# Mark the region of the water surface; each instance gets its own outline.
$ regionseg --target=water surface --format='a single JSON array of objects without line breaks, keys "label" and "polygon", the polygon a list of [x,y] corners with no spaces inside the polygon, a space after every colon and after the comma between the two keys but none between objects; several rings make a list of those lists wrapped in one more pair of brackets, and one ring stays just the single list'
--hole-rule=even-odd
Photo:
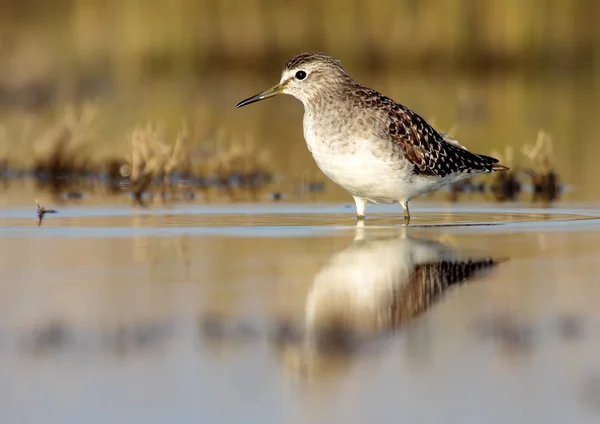
[{"label": "water surface", "polygon": [[[34,207],[10,206],[0,211],[0,374],[0,415],[2,422],[181,422],[363,422],[368,421],[397,422],[399,418],[415,422],[597,422],[600,406],[600,327],[598,271],[600,247],[599,210],[584,204],[547,209],[516,206],[493,208],[486,204],[455,206],[414,202],[414,225],[404,230],[394,207],[375,207],[364,227],[357,227],[351,209],[337,204],[180,205],[144,210],[121,206],[62,206],[58,214],[47,215],[39,228]],[[488,264],[477,270],[469,268],[473,263]]]}]

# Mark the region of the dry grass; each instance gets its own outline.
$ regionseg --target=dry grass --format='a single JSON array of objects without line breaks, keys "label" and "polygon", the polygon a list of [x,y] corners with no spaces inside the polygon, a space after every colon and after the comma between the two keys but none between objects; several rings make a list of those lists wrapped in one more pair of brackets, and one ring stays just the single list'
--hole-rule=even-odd
[{"label": "dry grass", "polygon": [[214,191],[224,190],[229,198],[234,201],[243,199],[245,193],[249,194],[251,200],[258,200],[260,190],[272,180],[273,170],[272,157],[269,150],[259,146],[248,136],[244,141],[230,140],[222,130],[218,131],[212,142],[197,143],[195,149],[190,142],[191,138],[187,125],[182,126],[173,144],[167,143],[164,131],[152,124],[137,128],[132,133],[130,139],[130,153],[128,160],[130,171],[131,191],[137,203],[142,204],[143,193],[151,192],[156,182],[160,181],[160,193],[162,200],[166,200],[167,190],[175,185],[186,193],[190,193],[193,188],[197,187],[201,189],[206,199],[210,199]]},{"label": "dry grass", "polygon": [[524,159],[517,159],[514,154],[513,146],[507,146],[504,156],[493,151],[493,155],[511,166],[511,171],[494,174],[491,189],[497,201],[510,201],[517,200],[521,192],[524,178],[529,177],[533,192],[533,201],[551,202],[557,199],[562,189],[559,179],[552,144],[552,138],[545,130],[539,130],[536,143],[522,145],[521,151]]},{"label": "dry grass", "polygon": [[[521,149],[526,166],[521,165],[524,160],[516,157],[512,146],[506,146],[504,154],[497,151],[492,151],[490,156],[497,158],[499,162],[510,167],[510,171],[498,172],[485,176],[466,179],[451,185],[449,189],[449,200],[455,202],[459,200],[459,196],[464,193],[482,193],[491,192],[497,202],[517,201],[522,191],[524,177],[528,176],[531,180],[534,201],[540,200],[550,202],[556,200],[562,188],[560,184],[556,169],[556,164],[552,144],[552,137],[546,132],[540,129],[535,145],[524,144]],[[462,147],[450,134],[455,131],[454,127],[446,134],[442,133],[446,141],[456,145]]]},{"label": "dry grass", "polygon": [[529,162],[529,166],[526,170],[527,175],[529,175],[532,181],[534,194],[534,200],[540,200],[546,202],[551,202],[556,200],[562,189],[556,169],[556,164],[553,149],[553,139],[547,132],[540,130],[535,144],[523,146],[522,152]]},{"label": "dry grass", "polygon": [[[204,129],[191,131],[185,119],[174,137],[170,137],[164,126],[153,122],[133,127],[121,149],[113,149],[109,155],[105,144],[116,146],[114,141],[106,140],[106,129],[97,123],[106,119],[100,108],[93,104],[86,104],[80,107],[69,106],[51,119],[31,115],[0,124],[0,178],[6,169],[31,171],[39,189],[51,191],[55,199],[80,197],[82,192],[92,192],[101,189],[111,195],[129,191],[137,204],[144,204],[143,197],[154,198],[156,193],[164,203],[170,198],[194,199],[196,189],[200,189],[208,201],[223,192],[231,200],[259,200],[260,190],[272,181],[275,168],[271,151],[255,142],[251,137],[229,136],[222,129],[212,134]],[[9,145],[30,147],[19,153],[19,157],[27,156],[27,160],[19,160],[10,155]],[[120,155],[119,150],[127,152]]]},{"label": "dry grass", "polygon": [[142,196],[153,184],[157,179],[161,179],[160,188],[161,198],[165,201],[168,188],[175,169],[180,168],[186,163],[187,156],[184,147],[187,131],[184,126],[171,146],[166,140],[163,132],[154,124],[148,124],[143,127],[135,127],[130,136],[129,173],[131,191],[137,203],[142,204]]},{"label": "dry grass", "polygon": [[497,158],[501,164],[505,164],[511,168],[509,171],[493,173],[490,189],[496,201],[502,202],[509,201],[514,201],[518,200],[522,189],[521,176],[521,168],[514,155],[514,150],[511,146],[507,146],[504,155],[493,151],[492,156]]},{"label": "dry grass", "polygon": [[[207,131],[203,121],[194,122],[190,127],[185,120],[171,137],[162,125],[151,123],[137,125],[128,133],[128,152],[120,157],[116,150],[111,157],[94,155],[100,140],[104,143],[105,137],[98,133],[98,122],[105,118],[100,107],[90,102],[79,107],[68,106],[45,125],[41,117],[18,120],[7,124],[0,124],[0,177],[11,164],[9,145],[31,145],[31,163],[25,169],[31,169],[40,188],[50,190],[56,197],[96,190],[101,180],[108,193],[118,194],[128,190],[137,204],[144,205],[146,196],[154,200],[156,193],[163,203],[170,199],[191,200],[199,190],[205,200],[258,201],[266,187],[272,187],[277,164],[270,149],[258,143],[247,132],[245,136],[228,134],[223,124],[214,131]],[[540,130],[536,143],[522,147],[523,158],[516,158],[512,147],[507,147],[504,154],[492,151],[491,155],[510,166],[510,171],[462,181],[450,187],[450,201],[457,201],[462,193],[484,194],[490,192],[499,202],[517,200],[521,194],[524,178],[531,178],[535,200],[554,201],[561,191],[554,158],[552,137]],[[305,168],[300,172],[286,174],[292,185],[290,193],[302,199],[308,199],[325,190],[327,180],[314,168]],[[456,128],[452,128],[443,136],[450,142],[457,144],[453,136]],[[272,199],[282,199],[288,193],[276,191]]]},{"label": "dry grass", "polygon": [[48,187],[55,193],[59,193],[66,187],[75,185],[87,176],[93,168],[87,151],[93,132],[92,125],[96,117],[96,109],[91,105],[86,105],[79,110],[72,106],[66,108],[63,115],[59,117],[46,128],[38,138],[33,141],[33,171],[39,186],[43,188]]},{"label": "dry grass", "polygon": [[236,200],[240,199],[240,192],[247,191],[253,200],[258,200],[259,189],[267,183],[271,181],[273,173],[272,153],[266,148],[257,146],[251,136],[247,136],[243,141],[235,141],[233,140],[226,144],[209,159],[210,166],[214,169],[219,185],[225,188],[232,199]]}]

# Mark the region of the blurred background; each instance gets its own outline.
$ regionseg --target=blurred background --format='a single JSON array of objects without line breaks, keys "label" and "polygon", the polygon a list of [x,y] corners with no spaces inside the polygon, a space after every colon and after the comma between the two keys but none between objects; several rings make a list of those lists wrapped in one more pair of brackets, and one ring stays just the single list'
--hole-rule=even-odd
[{"label": "blurred background", "polygon": [[[159,129],[162,145],[174,155],[176,137],[185,129],[185,149],[179,149],[179,159],[172,157],[172,167],[190,175],[217,175],[241,165],[276,176],[281,192],[292,191],[299,181],[320,183],[321,177],[302,139],[302,106],[297,100],[280,98],[237,111],[234,106],[240,100],[276,83],[286,60],[302,51],[321,50],[342,60],[355,78],[417,111],[442,131],[448,131],[471,150],[497,155],[515,167],[528,160],[522,146],[535,143],[542,129],[552,141],[554,165],[563,182],[576,188],[566,195],[579,199],[595,198],[600,192],[595,183],[595,159],[600,153],[599,135],[600,83],[600,4],[594,0],[424,0],[332,1],[308,0],[257,1],[177,0],[0,0],[0,161],[6,169],[35,169],[53,172],[62,166],[131,177],[136,147],[131,145],[132,131],[137,128],[147,137],[159,130],[147,128],[149,121]],[[77,140],[58,143],[61,125],[77,133]],[[347,198],[341,190],[329,184],[326,197],[333,200]]]},{"label": "blurred background", "polygon": [[[600,406],[599,225],[598,221],[600,133],[600,0],[0,0],[0,382],[0,422],[178,422],[274,422],[397,422],[398,414],[418,422],[596,422]],[[354,205],[349,195],[322,176],[303,140],[301,103],[286,95],[237,110],[236,103],[278,82],[285,62],[300,52],[321,50],[341,60],[353,78],[411,108],[474,152],[497,156],[513,171],[480,177],[471,185],[459,185],[430,197],[469,203],[464,206],[424,200],[407,240],[398,233],[400,206],[373,208],[376,244],[363,243],[354,227]],[[348,295],[333,290],[319,305],[343,331],[324,334],[343,346],[346,335],[337,314],[356,314],[359,324],[400,310],[416,322],[387,323],[383,330],[402,328],[397,338],[365,345],[363,350],[313,352],[310,332],[301,332],[318,274],[322,283],[365,284]],[[498,265],[486,279],[434,303],[447,279],[448,263],[436,249],[465,250],[495,259]],[[354,306],[352,294],[382,299],[381,308],[363,310]],[[178,204],[175,208],[132,209],[131,199],[142,205],[161,200]],[[335,202],[339,205],[295,204],[297,200]],[[557,208],[543,209],[529,203],[539,199]],[[411,237],[435,240],[438,244],[411,242]],[[242,203],[288,201],[290,205]],[[410,276],[409,295],[400,289]],[[429,257],[426,267],[410,262]],[[33,199],[39,199],[37,220]]]}]

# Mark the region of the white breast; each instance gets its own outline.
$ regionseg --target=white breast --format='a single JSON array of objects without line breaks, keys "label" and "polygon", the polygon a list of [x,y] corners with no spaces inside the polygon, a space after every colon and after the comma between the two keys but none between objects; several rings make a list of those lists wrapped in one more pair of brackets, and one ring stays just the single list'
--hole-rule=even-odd
[{"label": "white breast", "polygon": [[349,138],[344,139],[335,136],[323,137],[305,118],[304,134],[307,145],[313,156],[317,165],[327,177],[345,189],[353,195],[360,196],[377,203],[393,203],[404,198],[406,189],[412,178],[408,162],[398,158],[392,158],[388,155],[382,154],[380,149],[384,148],[386,141],[382,140],[378,144],[376,139],[368,139],[362,138],[358,135],[353,135]]}]

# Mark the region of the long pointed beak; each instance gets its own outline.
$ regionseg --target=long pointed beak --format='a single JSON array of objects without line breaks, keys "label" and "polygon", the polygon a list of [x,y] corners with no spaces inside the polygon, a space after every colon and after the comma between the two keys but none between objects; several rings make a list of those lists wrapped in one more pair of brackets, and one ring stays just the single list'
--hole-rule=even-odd
[{"label": "long pointed beak", "polygon": [[236,106],[237,109],[243,106],[263,100],[277,95],[283,93],[283,87],[279,84],[278,84],[264,91],[246,99],[240,102]]}]

